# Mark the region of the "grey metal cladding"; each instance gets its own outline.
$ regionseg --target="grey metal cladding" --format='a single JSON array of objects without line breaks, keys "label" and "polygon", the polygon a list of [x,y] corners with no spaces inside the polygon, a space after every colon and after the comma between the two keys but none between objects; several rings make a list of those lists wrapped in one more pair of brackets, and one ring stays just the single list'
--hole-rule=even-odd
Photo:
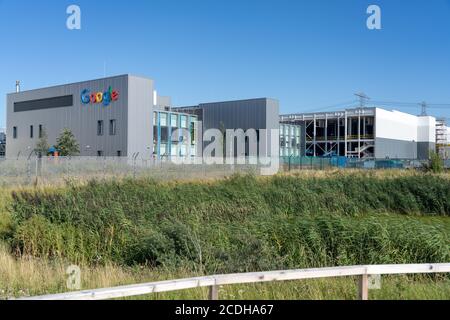
[{"label": "grey metal cladding", "polygon": [[375,143],[375,157],[381,159],[388,157],[392,159],[410,159],[427,160],[429,157],[429,152],[435,148],[435,143],[424,142],[406,141],[390,139],[382,138],[376,138]]},{"label": "grey metal cladding", "polygon": [[436,150],[436,145],[435,143],[427,142],[418,142],[417,145],[417,158],[421,160],[428,160],[430,156],[430,152]]},{"label": "grey metal cladding", "polygon": [[[202,118],[204,130],[215,129],[223,130],[224,129],[242,129],[245,131],[250,129],[261,130],[259,129],[279,130],[279,104],[276,100],[265,98],[256,99],[232,101],[201,104],[199,107],[203,110],[203,114]],[[260,134],[260,138],[264,143],[260,144],[259,149],[260,155],[279,155],[279,150],[278,146],[271,146],[270,137],[271,132],[269,130],[264,138]]]},{"label": "grey metal cladding", "polygon": [[133,76],[129,76],[128,81],[128,120],[128,134],[127,138],[128,152],[128,156],[139,155],[139,157],[148,159],[152,157],[153,151],[153,102],[154,80]]},{"label": "grey metal cladding", "polygon": [[[39,139],[37,133],[31,139],[28,130],[32,124],[36,129],[42,124],[48,134],[48,141],[50,145],[56,144],[56,139],[64,128],[70,128],[80,145],[81,155],[86,156],[96,156],[98,151],[103,151],[105,156],[115,156],[119,150],[122,155],[127,155],[128,113],[128,74],[115,77],[56,86],[52,87],[9,94],[7,96],[7,124],[8,136],[12,137],[14,125],[18,128],[18,139],[9,139],[7,147],[7,158],[15,158],[19,155],[28,156],[30,149],[34,149]],[[14,103],[29,100],[37,100],[65,96],[74,95],[73,106],[64,108],[46,109],[14,113]],[[119,92],[119,99],[107,106],[100,104],[82,104],[81,99],[81,94],[84,89],[88,89],[91,93],[107,91],[110,86]],[[108,135],[109,120],[117,120],[117,134],[113,136]],[[98,120],[103,120],[105,125],[105,133],[102,137],[97,135],[97,124]]]},{"label": "grey metal cladding", "polygon": [[245,130],[252,129],[267,129],[267,99],[265,98],[257,99],[223,102],[199,104],[203,111],[203,125],[205,130],[212,129],[221,129],[221,127],[231,129],[241,129]]},{"label": "grey metal cladding", "polygon": [[279,103],[277,100],[271,99],[266,99],[266,128],[269,129],[279,129]]},{"label": "grey metal cladding", "polygon": [[69,107],[73,106],[73,95],[67,95],[65,96],[55,97],[43,99],[30,100],[18,102],[14,102],[14,112],[21,112],[38,110],[47,109],[59,108],[64,107]]}]

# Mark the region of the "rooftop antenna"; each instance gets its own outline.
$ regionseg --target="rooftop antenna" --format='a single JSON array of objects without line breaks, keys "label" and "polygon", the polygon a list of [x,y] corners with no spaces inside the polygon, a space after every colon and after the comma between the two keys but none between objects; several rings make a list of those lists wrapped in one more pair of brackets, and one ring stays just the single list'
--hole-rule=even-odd
[{"label": "rooftop antenna", "polygon": [[357,96],[359,98],[360,104],[360,108],[364,108],[366,107],[366,103],[367,103],[369,99],[370,101],[370,97],[368,97],[365,93],[361,92],[360,93],[356,93],[355,96]]},{"label": "rooftop antenna", "polygon": [[20,91],[20,82],[18,79],[16,82],[16,93],[19,93]]},{"label": "rooftop antenna", "polygon": [[424,100],[420,105],[422,108],[421,116],[428,116],[427,112],[428,106],[426,102]]}]

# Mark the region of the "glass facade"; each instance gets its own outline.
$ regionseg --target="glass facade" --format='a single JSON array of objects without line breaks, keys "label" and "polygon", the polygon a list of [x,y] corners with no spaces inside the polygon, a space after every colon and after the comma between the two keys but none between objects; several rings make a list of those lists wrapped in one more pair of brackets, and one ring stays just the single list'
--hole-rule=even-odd
[{"label": "glass facade", "polygon": [[[198,120],[196,115],[192,115],[169,112],[155,111],[153,117],[153,155],[155,158],[162,159],[172,157],[184,157],[188,156],[188,150],[191,149],[191,156],[195,156],[197,151],[196,144],[196,130],[195,125]],[[173,136],[173,133],[178,129],[186,129],[190,135],[191,141],[189,148],[183,140],[183,134],[181,130],[178,131],[178,136]]]},{"label": "glass facade", "polygon": [[301,156],[301,138],[300,140],[301,132],[301,127],[297,125],[284,124],[280,124],[280,156],[284,157],[295,156]]}]

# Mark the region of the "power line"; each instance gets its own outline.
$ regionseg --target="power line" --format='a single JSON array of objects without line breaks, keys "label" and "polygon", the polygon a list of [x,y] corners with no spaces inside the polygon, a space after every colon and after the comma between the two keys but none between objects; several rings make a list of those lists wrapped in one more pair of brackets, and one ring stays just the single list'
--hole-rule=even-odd
[{"label": "power line", "polygon": [[359,93],[353,94],[359,98],[360,106],[362,108],[364,108],[366,104],[370,99],[365,93],[361,92]]},{"label": "power line", "polygon": [[345,102],[329,106],[325,107],[321,107],[307,110],[302,113],[311,113],[321,111],[331,110],[333,109],[354,107],[358,102],[357,100],[353,100],[351,101]]}]

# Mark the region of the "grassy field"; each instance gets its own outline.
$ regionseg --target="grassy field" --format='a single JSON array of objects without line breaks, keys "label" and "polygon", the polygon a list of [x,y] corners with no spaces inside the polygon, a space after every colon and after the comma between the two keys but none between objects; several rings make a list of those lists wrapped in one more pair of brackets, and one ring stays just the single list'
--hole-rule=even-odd
[{"label": "grassy field", "polygon": [[[67,278],[65,271],[69,264],[61,261],[50,261],[28,257],[14,258],[4,246],[0,248],[0,299],[24,296],[31,296],[52,293],[67,292],[66,282]],[[353,277],[294,281],[276,283],[224,286],[219,289],[220,298],[224,300],[242,300],[251,299],[310,300],[325,299],[329,300],[356,299],[357,295],[357,279]],[[136,266],[132,267],[109,265],[102,266],[81,266],[82,289],[90,289],[122,285],[193,277],[203,275],[185,271],[173,271]],[[387,276],[382,278],[382,285],[380,290],[370,290],[370,299],[387,299],[391,300],[404,299],[433,299],[446,300],[450,299],[450,278],[443,276],[434,277],[422,276]],[[136,297],[135,299],[208,299],[208,290],[204,288]]]},{"label": "grassy field", "polygon": [[[0,286],[0,297],[65,292],[65,268],[72,263],[82,266],[83,288],[93,288],[124,284],[181,278],[208,274],[364,264],[450,262],[450,180],[448,175],[432,175],[401,171],[362,172],[358,171],[327,171],[284,175],[268,178],[237,176],[223,180],[161,183],[146,179],[73,183],[64,187],[29,189],[0,190]],[[221,289],[221,297],[226,299],[355,299],[357,286],[354,278],[342,278],[226,287]],[[371,292],[371,299],[450,299],[450,278],[446,276],[392,276],[383,278],[382,289]],[[205,289],[143,297],[151,299],[200,299],[208,297]]]}]

